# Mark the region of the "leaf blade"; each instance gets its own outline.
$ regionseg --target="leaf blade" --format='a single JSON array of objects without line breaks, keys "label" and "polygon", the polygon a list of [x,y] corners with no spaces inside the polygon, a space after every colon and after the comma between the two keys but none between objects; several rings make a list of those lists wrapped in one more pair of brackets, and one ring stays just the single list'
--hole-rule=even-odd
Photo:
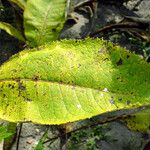
[{"label": "leaf blade", "polygon": [[0,22],[0,29],[1,29],[5,31],[12,36],[13,36],[22,41],[25,42],[25,39],[24,38],[19,31],[9,24],[4,22]]},{"label": "leaf blade", "polygon": [[[52,44],[41,47],[42,51],[34,49],[29,51],[25,51],[15,56],[7,63],[0,68],[0,98],[1,104],[0,118],[12,121],[31,121],[43,124],[61,124],[91,117],[105,112],[128,108],[136,108],[145,105],[149,105],[150,103],[149,99],[150,65],[142,60],[136,55],[129,52],[124,49],[99,39],[94,40],[90,39],[86,39],[85,41],[78,41],[72,40],[68,41],[56,42]],[[122,60],[122,64],[117,62]],[[136,67],[136,71],[132,69]],[[13,108],[14,113],[11,112]]]},{"label": "leaf blade", "polygon": [[30,45],[34,47],[37,46],[42,45],[44,44],[55,40],[58,39],[59,34],[63,26],[65,19],[65,14],[66,0],[57,0],[59,1],[51,0],[52,1],[47,0],[43,1],[44,0],[33,1],[35,0],[29,0],[31,1],[27,1],[27,5],[24,14],[24,20],[25,34]]}]

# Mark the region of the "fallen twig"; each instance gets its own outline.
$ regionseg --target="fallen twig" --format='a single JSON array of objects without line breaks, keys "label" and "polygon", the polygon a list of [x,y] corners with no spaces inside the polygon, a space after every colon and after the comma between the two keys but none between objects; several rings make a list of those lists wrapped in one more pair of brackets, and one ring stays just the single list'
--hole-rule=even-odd
[{"label": "fallen twig", "polygon": [[105,32],[109,30],[115,29],[128,28],[134,28],[143,29],[143,26],[139,24],[135,23],[119,23],[117,24],[109,25],[102,28],[95,32],[90,34],[90,37],[96,36],[97,34],[101,34],[99,33]]}]

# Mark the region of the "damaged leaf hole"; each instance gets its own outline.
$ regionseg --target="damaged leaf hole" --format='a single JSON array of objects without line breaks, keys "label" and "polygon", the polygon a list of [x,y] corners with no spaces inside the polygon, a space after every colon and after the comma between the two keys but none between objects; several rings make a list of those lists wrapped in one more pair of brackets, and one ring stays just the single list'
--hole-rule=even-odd
[{"label": "damaged leaf hole", "polygon": [[102,54],[106,52],[106,49],[104,48],[102,48],[97,51],[99,52],[97,53]]},{"label": "damaged leaf hole", "polygon": [[3,98],[7,97],[6,96],[6,94],[3,94]]}]

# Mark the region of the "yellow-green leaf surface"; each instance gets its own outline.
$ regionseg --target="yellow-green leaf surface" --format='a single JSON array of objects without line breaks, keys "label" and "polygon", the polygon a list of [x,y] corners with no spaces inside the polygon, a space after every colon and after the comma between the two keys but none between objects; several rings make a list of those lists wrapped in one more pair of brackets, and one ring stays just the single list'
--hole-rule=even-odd
[{"label": "yellow-green leaf surface", "polygon": [[141,111],[130,116],[130,117],[124,120],[127,122],[127,126],[131,129],[136,131],[140,131],[148,133],[150,133],[150,109],[146,109],[146,110]]},{"label": "yellow-green leaf surface", "polygon": [[150,91],[149,93],[150,85],[150,65],[139,57],[138,55],[133,54],[122,48],[100,39],[87,39],[82,41],[68,40],[57,42],[35,49],[24,51],[14,56],[6,63],[0,67],[0,118],[14,122],[21,121],[31,121],[43,124],[58,124],[70,122],[91,117],[102,113],[125,108],[137,108],[137,107],[150,104]]},{"label": "yellow-green leaf surface", "polygon": [[5,31],[12,36],[13,36],[22,41],[25,41],[24,37],[22,36],[20,32],[11,25],[7,23],[3,22],[0,22],[0,29],[4,30]]},{"label": "yellow-green leaf surface", "polygon": [[24,15],[24,23],[25,33],[26,37],[29,42],[30,46],[34,47],[37,46],[42,45],[45,43],[47,43],[55,40],[58,39],[59,34],[63,27],[63,25],[65,21],[65,17],[66,1],[68,0],[28,0],[25,8]]}]

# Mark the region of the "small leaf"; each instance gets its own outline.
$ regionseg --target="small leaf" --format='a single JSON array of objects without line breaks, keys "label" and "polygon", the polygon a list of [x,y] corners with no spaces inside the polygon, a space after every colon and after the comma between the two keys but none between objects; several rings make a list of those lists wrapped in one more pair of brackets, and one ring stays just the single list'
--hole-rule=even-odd
[{"label": "small leaf", "polygon": [[46,131],[41,138],[36,146],[33,150],[43,150],[43,143],[46,139],[48,136],[47,135],[47,131]]},{"label": "small leaf", "polygon": [[43,150],[43,143],[40,141],[33,150]]},{"label": "small leaf", "polygon": [[38,46],[55,40],[59,38],[58,37],[65,21],[65,16],[66,0],[28,0],[27,3],[24,14],[24,21],[25,33],[26,37],[29,42],[30,46]]},{"label": "small leaf", "polygon": [[25,40],[23,36],[22,36],[20,32],[11,25],[7,23],[3,22],[0,22],[0,29],[4,30],[9,34],[19,39],[20,40],[25,42]]},{"label": "small leaf", "polygon": [[12,135],[14,133],[11,133],[7,132],[7,126],[0,126],[0,141],[1,141],[6,138]]},{"label": "small leaf", "polygon": [[24,51],[12,57],[11,60],[0,67],[0,118],[14,122],[23,121],[30,121],[42,124],[59,124],[76,121],[98,115],[99,114],[126,108],[137,108],[146,105],[150,105],[150,64],[146,62],[137,55],[133,54],[122,48],[100,39],[87,39],[82,41],[72,40],[66,40],[54,43],[35,49]]},{"label": "small leaf", "polygon": [[18,5],[20,8],[24,10],[25,9],[27,0],[9,0],[9,1],[14,3]]}]

